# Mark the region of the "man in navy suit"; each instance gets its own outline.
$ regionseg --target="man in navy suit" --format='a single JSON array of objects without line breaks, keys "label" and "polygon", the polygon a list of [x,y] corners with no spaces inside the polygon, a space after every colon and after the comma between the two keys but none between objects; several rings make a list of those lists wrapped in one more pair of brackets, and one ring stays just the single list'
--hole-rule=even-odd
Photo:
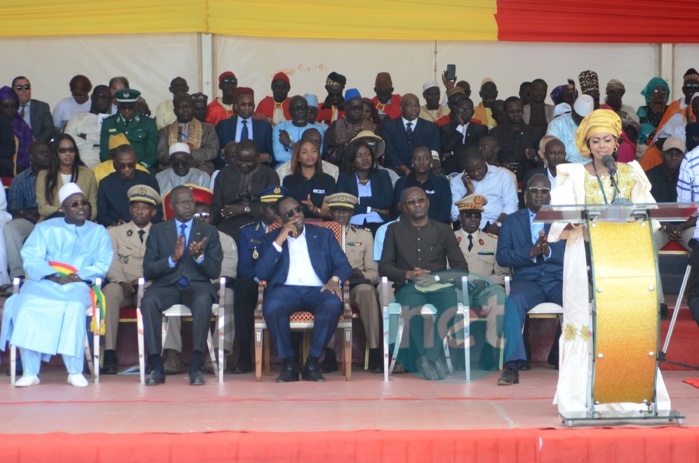
[{"label": "man in navy suit", "polygon": [[498,385],[510,385],[519,383],[519,368],[526,364],[527,359],[522,332],[528,311],[540,303],[547,302],[562,304],[563,259],[566,241],[548,243],[547,238],[550,224],[533,223],[533,218],[542,206],[550,203],[550,182],[544,174],[537,174],[530,179],[525,195],[527,207],[511,214],[503,220],[497,247],[496,260],[500,266],[513,268],[514,274],[510,294],[505,301],[504,333],[505,339],[505,367],[498,381]]},{"label": "man in navy suit", "polygon": [[293,354],[289,321],[291,314],[301,311],[314,313],[314,326],[312,331],[309,355],[302,371],[302,379],[312,381],[325,381],[318,368],[318,359],[335,332],[342,312],[342,284],[352,276],[353,271],[333,232],[328,229],[305,224],[302,208],[294,198],[286,197],[277,202],[277,211],[283,224],[282,228],[266,234],[262,240],[260,256],[255,265],[256,276],[261,280],[267,280],[269,285],[264,299],[263,314],[271,336],[283,361],[282,371],[276,382],[298,381],[298,373]]},{"label": "man in navy suit", "polygon": [[220,121],[217,125],[216,129],[219,140],[219,146],[222,152],[228,143],[232,141],[239,142],[246,139],[252,139],[257,145],[260,162],[269,164],[274,166],[274,161],[272,141],[272,127],[270,123],[264,120],[253,119],[255,107],[254,97],[254,93],[252,89],[244,87],[239,87],[235,89],[236,117]]},{"label": "man in navy suit", "polygon": [[19,102],[18,111],[20,115],[31,128],[35,138],[47,143],[53,138],[55,131],[52,118],[48,104],[39,100],[32,99],[31,85],[28,79],[23,76],[13,78],[12,87],[18,96]]},{"label": "man in navy suit", "polygon": [[402,176],[407,175],[411,172],[410,168],[411,158],[414,148],[423,145],[427,146],[433,151],[441,152],[441,145],[439,127],[435,123],[419,118],[420,106],[418,97],[413,94],[407,94],[402,97],[401,105],[402,117],[385,122],[382,127],[385,144],[386,166],[392,168]]},{"label": "man in navy suit", "polygon": [[143,314],[144,330],[150,362],[153,369],[146,382],[147,387],[165,383],[164,365],[161,358],[162,342],[161,335],[162,312],[175,304],[184,303],[191,309],[193,316],[193,351],[190,369],[190,385],[201,385],[205,383],[201,370],[203,356],[206,350],[213,303],[216,297],[216,289],[210,280],[220,277],[223,253],[217,228],[194,219],[195,203],[192,191],[187,186],[177,186],[170,193],[171,205],[175,218],[154,225],[147,237],[143,268],[145,279],[154,281],[142,298],[141,309]]},{"label": "man in navy suit", "polygon": [[462,98],[455,103],[450,102],[451,114],[451,122],[441,127],[440,128],[442,152],[441,150],[443,172],[448,173],[461,171],[455,151],[462,146],[479,146],[480,139],[488,134],[488,130],[487,126],[471,121],[474,111],[474,103],[468,98]]}]

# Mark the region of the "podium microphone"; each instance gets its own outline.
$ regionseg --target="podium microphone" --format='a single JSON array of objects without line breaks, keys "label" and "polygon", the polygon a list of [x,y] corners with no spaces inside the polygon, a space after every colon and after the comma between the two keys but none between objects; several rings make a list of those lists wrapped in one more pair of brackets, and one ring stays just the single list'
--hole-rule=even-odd
[{"label": "podium microphone", "polygon": [[606,155],[602,157],[602,162],[608,171],[611,176],[615,176],[617,173],[616,162],[615,164],[614,158],[610,155]]}]

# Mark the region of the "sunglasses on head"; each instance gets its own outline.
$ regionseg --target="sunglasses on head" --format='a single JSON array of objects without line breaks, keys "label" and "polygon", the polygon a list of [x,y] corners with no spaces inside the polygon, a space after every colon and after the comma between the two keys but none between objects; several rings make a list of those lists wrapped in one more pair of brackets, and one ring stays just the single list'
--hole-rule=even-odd
[{"label": "sunglasses on head", "polygon": [[29,90],[31,89],[31,85],[29,84],[25,84],[23,85],[16,85],[15,88],[18,91],[25,90]]},{"label": "sunglasses on head", "polygon": [[530,187],[529,186],[528,191],[533,194],[537,194],[539,193],[546,194],[550,193],[551,189],[550,188],[542,187]]},{"label": "sunglasses on head", "polygon": [[69,206],[72,208],[76,208],[80,206],[81,207],[85,206],[89,206],[90,204],[88,200],[78,200],[70,203]]},{"label": "sunglasses on head", "polygon": [[211,214],[207,212],[199,212],[201,213],[197,213],[193,214],[193,218],[198,220],[203,219],[209,218]]},{"label": "sunglasses on head", "polygon": [[301,206],[296,206],[296,207],[288,211],[283,215],[288,218],[293,218],[296,214],[300,214],[302,211],[303,210]]},{"label": "sunglasses on head", "polygon": [[73,153],[77,152],[75,147],[59,147],[58,149],[58,153],[64,154],[68,152]]}]

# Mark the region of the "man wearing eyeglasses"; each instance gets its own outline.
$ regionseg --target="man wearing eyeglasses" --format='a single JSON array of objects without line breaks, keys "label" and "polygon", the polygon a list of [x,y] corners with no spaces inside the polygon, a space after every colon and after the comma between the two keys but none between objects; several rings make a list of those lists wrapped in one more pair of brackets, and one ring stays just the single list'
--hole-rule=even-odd
[{"label": "man wearing eyeglasses", "polygon": [[[379,273],[394,282],[397,300],[410,316],[406,327],[410,340],[410,347],[400,349],[398,360],[407,371],[420,371],[426,380],[443,380],[447,372],[442,345],[450,323],[442,320],[456,311],[457,297],[452,281],[468,273],[468,265],[450,226],[429,218],[429,200],[423,188],[413,186],[404,190],[400,200],[401,220],[388,226],[379,267]],[[425,322],[421,314],[422,307],[428,303],[433,304],[438,313],[432,329],[432,336],[425,337]]]},{"label": "man wearing eyeglasses", "polygon": [[156,178],[160,187],[160,191],[164,196],[177,185],[194,184],[206,188],[210,187],[210,178],[209,174],[197,168],[191,167],[193,159],[188,144],[178,142],[169,146],[169,164],[171,168],[166,169],[156,174]]},{"label": "man wearing eyeglasses", "polygon": [[18,96],[19,102],[18,113],[31,128],[35,138],[47,143],[53,138],[55,131],[49,105],[42,101],[31,98],[32,92],[30,81],[25,76],[18,76],[13,79],[12,87]]},{"label": "man wearing eyeglasses", "polygon": [[192,361],[189,372],[190,385],[197,386],[206,384],[201,370],[202,360],[207,350],[207,344],[213,304],[216,299],[217,291],[211,280],[220,277],[223,253],[217,228],[194,219],[195,203],[192,191],[184,186],[179,186],[171,191],[171,202],[174,218],[152,227],[146,246],[143,269],[145,278],[152,281],[142,300],[141,308],[143,314],[144,332],[148,349],[148,359],[153,369],[146,382],[147,387],[165,384],[165,367],[161,357],[162,345],[161,332],[162,312],[175,304],[185,303],[193,313],[192,333],[193,343]]},{"label": "man wearing eyeglasses", "polygon": [[325,381],[319,370],[318,359],[335,332],[342,312],[342,285],[352,277],[352,269],[333,232],[328,229],[304,223],[303,209],[293,197],[286,197],[277,202],[277,211],[282,221],[282,228],[266,234],[262,240],[260,257],[256,261],[255,272],[259,280],[268,280],[268,288],[264,297],[263,313],[271,338],[276,344],[279,356],[283,360],[282,371],[276,382],[298,382],[299,373],[294,359],[289,321],[291,314],[301,311],[312,312],[315,317],[309,354],[301,373],[304,380],[313,381]]},{"label": "man wearing eyeglasses", "polygon": [[208,106],[206,121],[216,127],[219,122],[234,117],[236,113],[234,105],[235,101],[235,90],[237,89],[238,81],[236,75],[230,71],[225,71],[219,75],[218,82],[218,87],[222,93],[222,97],[216,97]]},{"label": "man wearing eyeglasses", "polygon": [[[120,145],[116,150],[113,162],[115,171],[103,178],[98,187],[97,204],[98,211],[97,218],[98,223],[108,227],[125,223],[131,219],[128,191],[132,186],[143,184],[148,185],[156,191],[161,192],[155,176],[137,169],[136,154],[130,145]],[[159,209],[151,222],[156,223],[162,221],[162,213]]]},{"label": "man wearing eyeglasses", "polygon": [[[499,385],[511,385],[519,383],[519,370],[526,366],[528,361],[522,332],[528,311],[540,303],[551,302],[562,305],[563,260],[565,248],[565,240],[549,243],[546,238],[551,224],[536,223],[532,221],[542,206],[550,203],[551,183],[545,174],[538,174],[530,178],[525,195],[527,207],[507,216],[503,221],[497,248],[496,259],[499,266],[512,268],[514,272],[510,293],[505,302],[504,331],[505,343],[505,367],[497,383]],[[557,356],[553,347],[549,357],[557,366]],[[558,341],[556,336],[554,344],[556,353]]]},{"label": "man wearing eyeglasses", "polygon": [[84,342],[86,329],[86,308],[93,306],[89,287],[98,277],[104,278],[112,261],[113,252],[108,233],[103,227],[90,221],[90,204],[78,185],[72,182],[66,184],[59,190],[58,195],[64,217],[49,219],[38,224],[28,238],[21,252],[28,278],[24,284],[20,293],[9,298],[4,305],[0,346],[4,349],[7,341],[20,348],[23,367],[23,377],[16,382],[16,387],[26,387],[40,384],[39,374],[42,360],[47,362],[52,355],[61,354],[68,371],[68,383],[76,387],[87,387],[88,382],[82,373],[84,365]]},{"label": "man wearing eyeglasses", "polygon": [[171,165],[170,159],[171,147],[176,143],[183,143],[188,146],[188,151],[191,155],[190,165],[210,175],[214,170],[213,160],[218,156],[219,148],[218,138],[214,126],[206,122],[202,122],[195,117],[195,103],[193,97],[185,93],[174,96],[174,114],[177,120],[158,131],[158,160],[163,170]]}]

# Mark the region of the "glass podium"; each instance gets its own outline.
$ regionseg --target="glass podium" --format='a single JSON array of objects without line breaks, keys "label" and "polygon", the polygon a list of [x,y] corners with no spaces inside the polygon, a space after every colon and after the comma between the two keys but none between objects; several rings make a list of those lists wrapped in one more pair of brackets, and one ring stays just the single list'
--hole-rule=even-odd
[{"label": "glass podium", "polygon": [[[695,213],[699,205],[690,203],[658,204],[543,206],[536,216],[535,222],[580,224],[585,227],[583,232],[589,249],[592,278],[590,369],[588,375],[586,411],[561,413],[562,421],[569,426],[579,423],[644,420],[676,421],[680,425],[685,417],[676,410],[658,410],[656,399],[656,375],[658,362],[660,325],[658,288],[660,283],[654,242],[652,221],[683,221]],[[601,406],[605,404],[625,404],[618,410]]]}]

